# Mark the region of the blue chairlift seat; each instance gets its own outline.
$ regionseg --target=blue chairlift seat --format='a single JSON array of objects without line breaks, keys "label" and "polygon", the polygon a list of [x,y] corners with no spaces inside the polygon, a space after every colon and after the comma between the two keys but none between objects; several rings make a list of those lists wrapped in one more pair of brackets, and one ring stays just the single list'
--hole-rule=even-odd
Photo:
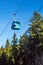
[{"label": "blue chairlift seat", "polygon": [[13,21],[11,28],[13,30],[19,30],[21,26],[20,22],[18,21]]}]

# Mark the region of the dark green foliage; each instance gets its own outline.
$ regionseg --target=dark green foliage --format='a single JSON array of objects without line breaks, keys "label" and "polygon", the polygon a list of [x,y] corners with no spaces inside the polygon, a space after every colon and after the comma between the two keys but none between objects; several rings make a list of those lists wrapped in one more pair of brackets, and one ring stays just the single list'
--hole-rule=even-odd
[{"label": "dark green foliage", "polygon": [[10,43],[8,39],[7,39],[5,47],[6,47],[6,48],[10,46]]}]

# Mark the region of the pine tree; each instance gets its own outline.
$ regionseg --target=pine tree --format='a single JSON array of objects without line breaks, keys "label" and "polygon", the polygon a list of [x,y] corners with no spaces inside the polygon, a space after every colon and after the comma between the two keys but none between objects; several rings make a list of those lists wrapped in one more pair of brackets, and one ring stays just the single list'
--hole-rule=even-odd
[{"label": "pine tree", "polygon": [[43,21],[42,17],[39,13],[35,11],[32,18],[30,20],[31,22],[30,27],[27,31],[29,35],[29,48],[31,51],[32,58],[31,58],[33,65],[37,64],[35,62],[36,54],[40,55],[41,50],[42,52],[43,46],[43,40],[42,42],[43,38],[43,28],[42,24],[43,26]]},{"label": "pine tree", "polygon": [[13,44],[14,47],[16,45],[18,40],[17,39],[16,34],[14,33],[12,42]]},{"label": "pine tree", "polygon": [[8,39],[7,39],[5,47],[6,47],[6,48],[10,46],[10,43]]}]

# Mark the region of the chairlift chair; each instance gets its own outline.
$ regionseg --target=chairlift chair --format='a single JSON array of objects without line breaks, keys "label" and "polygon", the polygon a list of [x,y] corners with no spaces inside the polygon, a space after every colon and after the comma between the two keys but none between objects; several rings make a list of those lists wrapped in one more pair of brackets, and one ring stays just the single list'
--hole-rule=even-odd
[{"label": "chairlift chair", "polygon": [[19,30],[21,26],[20,22],[18,21],[13,21],[12,24],[11,29],[14,30]]}]

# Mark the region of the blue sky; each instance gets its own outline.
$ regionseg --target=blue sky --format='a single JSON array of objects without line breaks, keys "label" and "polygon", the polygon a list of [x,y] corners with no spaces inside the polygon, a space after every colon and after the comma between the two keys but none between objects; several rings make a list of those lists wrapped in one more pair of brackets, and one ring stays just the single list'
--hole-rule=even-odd
[{"label": "blue sky", "polygon": [[[17,31],[11,30],[11,25],[13,21],[12,18],[12,14],[16,12],[16,11],[20,5],[20,3],[24,0],[0,0],[0,36],[1,34],[0,39],[0,46],[5,45],[6,40],[9,39],[11,42],[14,32],[16,32],[17,38],[20,38],[21,34],[22,36],[28,28],[28,24],[30,22],[27,22],[32,16],[34,11],[37,10],[38,11],[39,10],[41,6],[43,6],[43,0],[25,0],[24,4],[23,5],[18,12],[15,17],[16,20],[20,21],[21,25],[21,29]],[[8,26],[4,33],[2,34],[3,29],[4,29],[9,22],[11,22]],[[42,11],[43,13],[43,8],[38,12],[42,15],[43,15],[43,14]],[[26,25],[27,26],[24,26],[26,22],[28,23]]]}]

